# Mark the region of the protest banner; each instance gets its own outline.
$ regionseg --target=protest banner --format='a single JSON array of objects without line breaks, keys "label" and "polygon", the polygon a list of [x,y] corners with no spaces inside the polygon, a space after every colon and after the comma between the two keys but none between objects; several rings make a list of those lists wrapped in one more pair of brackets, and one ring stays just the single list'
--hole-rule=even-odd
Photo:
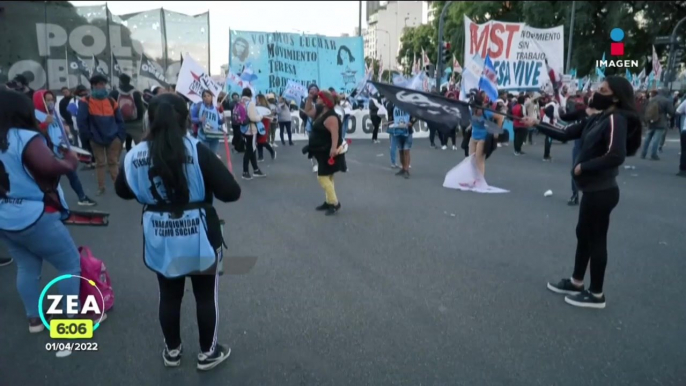
[{"label": "protest banner", "polygon": [[483,60],[488,55],[493,63],[498,79],[498,90],[539,90],[549,81],[548,70],[545,62],[547,58],[548,65],[558,73],[563,73],[564,53],[564,30],[562,26],[545,29],[533,28],[522,23],[516,23],[496,21],[490,21],[483,24],[476,24],[466,14],[464,18],[465,38],[464,54],[465,68],[473,68],[472,62],[475,56]]},{"label": "protest banner", "polygon": [[[229,69],[243,81],[248,83],[259,93],[272,93],[281,95],[290,80],[305,86],[314,83],[323,88],[333,87],[337,92],[351,93],[365,76],[365,68],[362,37],[331,37],[292,33],[236,31],[231,30],[230,34],[229,53]],[[227,83],[227,90],[240,92],[235,82]]]},{"label": "protest banner", "polygon": [[222,89],[210,76],[204,68],[189,55],[183,56],[183,63],[179,73],[178,79],[175,91],[190,99],[194,103],[202,102],[202,91],[209,90],[214,95],[213,102],[216,103],[216,97]]}]

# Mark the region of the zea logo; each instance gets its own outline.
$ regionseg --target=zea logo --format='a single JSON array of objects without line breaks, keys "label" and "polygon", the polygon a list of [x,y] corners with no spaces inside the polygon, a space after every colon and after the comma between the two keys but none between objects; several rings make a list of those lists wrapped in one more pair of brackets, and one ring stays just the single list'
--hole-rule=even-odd
[{"label": "zea logo", "polygon": [[[611,56],[623,56],[625,51],[624,41],[625,35],[624,31],[620,28],[615,28],[611,30],[610,37],[612,41],[610,47],[610,52]],[[596,67],[599,68],[613,67],[626,68],[638,67],[638,60],[605,60],[605,54],[603,54],[603,60],[596,60]]]},{"label": "zea logo", "polygon": [[[68,274],[57,277],[46,285],[40,295],[38,307],[41,320],[46,328],[50,331],[50,337],[54,339],[87,339],[93,337],[93,333],[99,326],[104,314],[104,298],[100,290],[93,281],[81,276]],[[79,282],[84,281],[89,285],[95,287],[100,296],[88,295],[83,301],[80,305],[79,296],[70,295],[65,298],[61,295],[47,295],[48,290],[55,284],[64,280]],[[46,298],[51,303],[47,311],[43,313],[43,303]],[[45,313],[51,317],[48,323]]]}]

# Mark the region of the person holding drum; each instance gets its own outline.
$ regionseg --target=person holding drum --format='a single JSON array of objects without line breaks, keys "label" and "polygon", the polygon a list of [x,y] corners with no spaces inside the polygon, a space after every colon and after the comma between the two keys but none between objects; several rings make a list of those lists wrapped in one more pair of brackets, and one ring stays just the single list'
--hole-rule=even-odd
[{"label": "person holding drum", "polygon": [[217,108],[214,104],[214,96],[210,90],[204,90],[202,93],[202,102],[194,105],[191,112],[191,123],[198,125],[198,139],[216,154],[218,149],[219,140],[225,136],[222,129],[223,121],[223,117],[219,112]]},{"label": "person holding drum", "polygon": [[[39,111],[47,115],[46,120],[38,126],[44,134],[45,133],[56,157],[63,158],[63,150],[69,148],[66,128],[62,123],[60,116],[55,112],[55,96],[50,90],[39,90],[34,93],[33,97],[34,107]],[[79,177],[76,171],[71,171],[66,174],[71,187],[78,197],[78,205],[83,206],[93,206],[97,203],[89,198],[85,193]]]}]

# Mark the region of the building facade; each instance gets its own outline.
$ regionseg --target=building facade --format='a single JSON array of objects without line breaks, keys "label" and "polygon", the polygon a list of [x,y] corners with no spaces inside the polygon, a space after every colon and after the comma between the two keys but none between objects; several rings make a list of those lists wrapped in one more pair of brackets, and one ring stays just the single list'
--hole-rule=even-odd
[{"label": "building facade", "polygon": [[367,31],[363,34],[364,38],[365,57],[381,59],[385,69],[398,69],[397,55],[400,48],[400,39],[406,27],[414,27],[422,24],[425,14],[425,4],[421,1],[397,1],[377,2],[367,1]]}]

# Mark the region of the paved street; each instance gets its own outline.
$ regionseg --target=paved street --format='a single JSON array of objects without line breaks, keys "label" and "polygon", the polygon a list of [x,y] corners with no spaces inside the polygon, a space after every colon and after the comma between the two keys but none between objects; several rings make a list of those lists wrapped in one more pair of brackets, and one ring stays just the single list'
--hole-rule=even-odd
[{"label": "paved street", "polygon": [[[257,264],[247,275],[225,275],[220,282],[220,340],[233,348],[229,361],[205,375],[194,370],[198,347],[194,302],[189,282],[183,309],[182,333],[186,353],[180,369],[164,369],[161,358],[163,340],[157,319],[158,291],[154,275],[141,263],[140,204],[118,200],[111,186],[96,208],[111,212],[109,228],[70,228],[78,245],[88,245],[108,266],[116,296],[115,306],[95,336],[99,353],[76,353],[62,360],[44,350],[49,334],[30,335],[15,284],[16,265],[0,268],[0,386],[143,385],[507,385],[607,386],[686,385],[686,308],[684,303],[686,262],[686,179],[677,177],[679,143],[669,140],[660,162],[631,158],[626,161],[636,169],[620,170],[621,200],[611,219],[606,287],[607,309],[598,311],[573,308],[545,288],[545,283],[571,274],[575,245],[575,228],[578,209],[565,205],[570,193],[571,144],[553,144],[553,163],[541,162],[543,137],[536,137],[537,145],[526,147],[527,156],[513,157],[512,147],[500,148],[487,163],[487,182],[511,192],[506,194],[479,194],[447,190],[441,186],[445,173],[462,159],[462,152],[431,150],[426,139],[415,140],[410,181],[395,176],[389,165],[387,139],[379,145],[354,140],[348,158],[350,173],[336,176],[336,188],[343,210],[333,219],[313,210],[323,201],[323,194],[298,145],[279,149],[277,161],[262,164],[268,179],[240,181],[243,191],[240,202],[216,205],[225,221],[229,256],[257,256]],[[88,193],[95,193],[94,172],[80,172]],[[54,278],[55,271],[47,266],[42,281]],[[65,180],[63,185],[72,204],[76,199]],[[550,188],[554,196],[542,196]]]}]

